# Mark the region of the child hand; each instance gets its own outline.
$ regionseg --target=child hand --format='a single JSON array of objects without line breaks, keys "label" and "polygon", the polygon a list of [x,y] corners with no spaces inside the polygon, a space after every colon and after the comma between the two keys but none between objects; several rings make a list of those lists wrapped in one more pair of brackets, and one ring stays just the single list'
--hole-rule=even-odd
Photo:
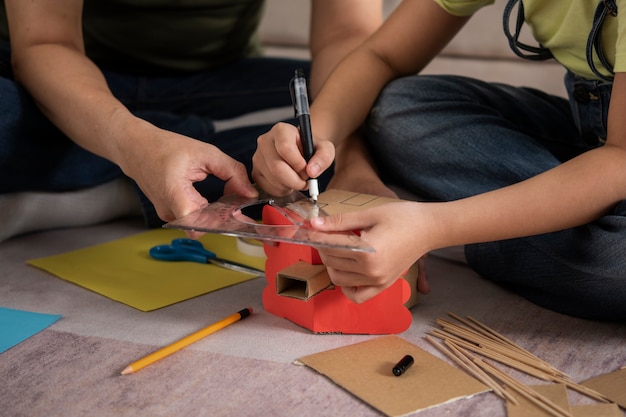
[{"label": "child hand", "polygon": [[[323,262],[326,266],[332,282],[341,287],[345,295],[354,302],[361,303],[373,297],[390,286],[414,263],[425,255],[424,240],[417,227],[416,216],[419,211],[419,203],[402,202],[387,204],[362,211],[315,218],[311,220],[311,226],[316,230],[330,232],[360,230],[362,239],[374,247],[375,253],[360,252],[337,249],[322,248],[318,249]],[[429,289],[423,261],[419,261],[420,271],[418,278],[418,290],[426,294]]]},{"label": "child hand", "polygon": [[333,163],[335,155],[334,145],[328,141],[315,141],[315,153],[308,164],[303,156],[299,130],[295,126],[285,123],[278,123],[268,132],[260,136],[257,141],[257,149],[253,157],[253,165],[252,176],[257,185],[269,193],[277,196],[286,195],[295,190],[304,190],[307,186],[307,179],[316,178]]}]

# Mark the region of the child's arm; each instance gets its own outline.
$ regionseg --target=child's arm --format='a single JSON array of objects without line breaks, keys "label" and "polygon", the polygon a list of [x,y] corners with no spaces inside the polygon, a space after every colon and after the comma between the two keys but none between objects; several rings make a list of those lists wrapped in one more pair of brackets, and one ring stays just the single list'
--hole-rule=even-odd
[{"label": "child's arm", "polygon": [[390,81],[401,76],[418,72],[433,59],[466,22],[469,18],[452,16],[432,1],[416,0],[405,0],[373,35],[341,62],[328,79],[311,106],[311,119],[316,148],[316,153],[307,165],[299,149],[299,133],[293,126],[279,124],[258,139],[258,149],[255,155],[253,175],[258,185],[273,194],[284,194],[294,189],[305,189],[307,177],[316,177],[330,166],[335,157],[334,148],[341,143],[362,124],[382,88]]},{"label": "child's arm", "polygon": [[310,39],[311,69],[309,89],[311,94],[311,99],[315,98],[321,87],[332,71],[343,58],[368,38],[371,34],[375,32],[382,23],[382,0],[344,0],[340,1],[312,0],[311,5]]},{"label": "child's arm", "polygon": [[623,114],[626,107],[626,73],[616,73],[609,112],[607,143],[603,146],[587,152],[546,172],[514,185],[479,195],[455,201],[439,203],[395,203],[360,212],[355,212],[313,220],[312,225],[319,230],[334,231],[360,229],[362,238],[377,250],[374,254],[335,250],[319,249],[334,284],[344,287],[345,294],[356,302],[364,302],[393,283],[403,270],[431,250],[457,245],[492,241],[546,233],[582,225],[599,218],[618,203],[626,199],[626,118]]}]

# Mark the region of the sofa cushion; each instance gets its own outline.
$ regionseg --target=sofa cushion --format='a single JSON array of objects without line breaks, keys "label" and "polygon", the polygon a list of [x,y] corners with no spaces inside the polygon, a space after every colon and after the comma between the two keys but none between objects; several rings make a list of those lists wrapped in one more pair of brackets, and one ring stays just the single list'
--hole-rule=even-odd
[{"label": "sofa cushion", "polygon": [[[510,49],[502,27],[502,19],[504,2],[499,1],[478,11],[461,31],[434,61],[425,69],[424,73],[436,73],[459,74],[497,82],[502,82],[518,86],[528,86],[544,90],[549,93],[564,96],[563,80],[564,70],[556,61],[530,62],[516,56]],[[307,48],[309,36],[310,0],[267,0],[267,9],[260,28],[260,35],[266,54],[274,56],[286,56],[304,58],[309,56]],[[384,0],[384,13],[387,17],[401,0]],[[521,40],[530,44],[534,44],[528,30],[523,30]]]}]

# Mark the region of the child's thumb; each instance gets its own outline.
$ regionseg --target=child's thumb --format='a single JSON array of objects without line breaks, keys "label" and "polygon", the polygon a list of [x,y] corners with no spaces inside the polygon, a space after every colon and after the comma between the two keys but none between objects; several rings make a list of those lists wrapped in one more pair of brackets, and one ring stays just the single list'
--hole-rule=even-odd
[{"label": "child's thumb", "polygon": [[322,217],[318,217],[311,219],[310,223],[315,230],[322,231],[346,231],[361,230],[362,223],[355,214],[357,213],[343,213]]}]

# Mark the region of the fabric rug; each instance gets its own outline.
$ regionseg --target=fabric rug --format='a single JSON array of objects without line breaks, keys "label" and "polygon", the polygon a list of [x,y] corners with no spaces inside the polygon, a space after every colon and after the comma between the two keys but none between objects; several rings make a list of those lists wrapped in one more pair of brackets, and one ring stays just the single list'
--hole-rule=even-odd
[{"label": "fabric rug", "polygon": [[[26,264],[28,259],[57,254],[141,232],[143,228],[137,220],[127,220],[97,226],[25,235],[0,244],[0,307],[64,315],[55,324],[0,355],[0,415],[17,417],[98,415],[104,416],[382,416],[377,411],[307,367],[292,364],[300,357],[369,339],[369,335],[318,335],[264,311],[260,297],[266,282],[260,278],[151,312],[144,313],[64,281]],[[422,297],[412,310],[413,324],[399,336],[439,357],[444,357],[424,339],[424,334],[435,328],[434,321],[451,311],[460,315],[470,315],[493,328],[580,382],[626,365],[626,326],[622,323],[602,323],[567,317],[541,308],[480,278],[465,265],[433,255],[427,261],[432,293]],[[249,305],[255,312],[252,316],[196,343],[132,375],[120,376],[121,372],[130,362]],[[443,416],[506,416],[505,404],[491,392],[411,414],[420,417]],[[581,404],[593,402],[587,398],[572,392],[571,403]],[[521,382],[536,384],[542,382],[524,375],[514,374]]]}]

